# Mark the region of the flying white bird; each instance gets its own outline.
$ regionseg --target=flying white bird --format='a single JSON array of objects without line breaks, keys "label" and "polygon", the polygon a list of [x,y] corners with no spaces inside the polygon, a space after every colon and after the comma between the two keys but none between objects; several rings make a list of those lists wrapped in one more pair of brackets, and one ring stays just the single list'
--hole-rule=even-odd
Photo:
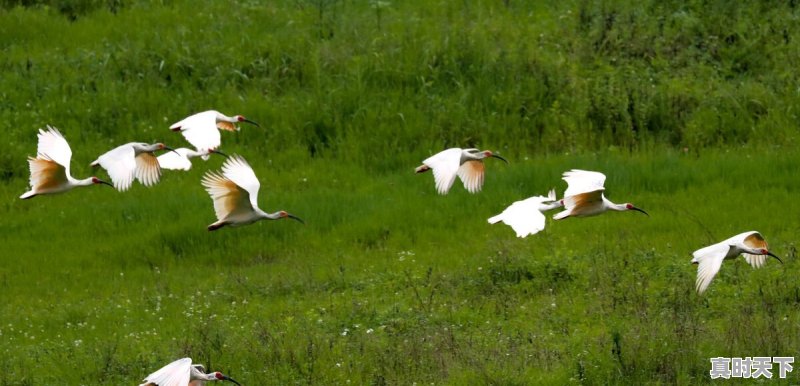
[{"label": "flying white bird", "polygon": [[275,220],[288,217],[303,222],[303,220],[283,210],[269,214],[258,208],[257,199],[260,184],[249,164],[241,156],[233,155],[226,160],[222,167],[222,172],[207,172],[202,179],[202,183],[213,200],[215,213],[218,220],[208,226],[208,230],[212,231],[227,225],[235,226],[246,225],[264,219]]},{"label": "flying white bird", "polygon": [[555,190],[550,190],[548,196],[534,196],[521,201],[517,201],[512,204],[501,213],[488,219],[489,224],[494,224],[501,221],[510,226],[516,233],[518,237],[523,238],[537,233],[545,228],[545,217],[542,212],[562,206],[556,199],[556,195]]},{"label": "flying white bird", "polygon": [[574,169],[563,173],[562,179],[567,182],[568,186],[560,203],[566,209],[552,216],[555,220],[559,220],[569,217],[584,217],[598,215],[608,210],[623,211],[633,210],[641,212],[649,216],[644,210],[636,207],[630,203],[620,204],[615,204],[604,197],[604,183],[606,176],[598,172]]},{"label": "flying white bird", "polygon": [[63,192],[79,186],[87,186],[95,184],[112,185],[95,177],[91,177],[80,180],[73,178],[70,173],[70,162],[72,154],[71,148],[61,133],[54,127],[48,125],[47,130],[39,129],[37,153],[36,158],[28,157],[30,172],[30,183],[31,189],[20,196],[21,199],[26,199],[43,194],[53,194]]},{"label": "flying white bird", "polygon": [[174,170],[183,170],[187,171],[191,169],[192,164],[190,159],[196,157],[207,157],[209,154],[214,153],[222,155],[227,157],[227,155],[217,150],[212,150],[198,151],[186,148],[178,148],[173,152],[167,152],[157,157],[158,162],[161,169]]},{"label": "flying white bird", "polygon": [[120,191],[125,191],[130,188],[134,179],[135,178],[146,186],[151,186],[159,181],[161,173],[158,161],[153,152],[157,150],[161,150],[165,149],[173,151],[175,150],[161,143],[151,144],[136,142],[132,142],[117,147],[103,154],[90,164],[93,166],[101,166],[107,171],[113,182],[115,188]]},{"label": "flying white bird", "polygon": [[415,169],[415,173],[421,173],[432,169],[438,193],[443,195],[447,194],[455,180],[456,176],[460,178],[467,190],[471,193],[476,193],[481,190],[484,180],[484,166],[483,159],[490,157],[498,158],[507,163],[506,159],[487,150],[482,151],[473,148],[467,149],[455,148],[451,148],[440,152],[424,160],[422,165]]},{"label": "flying white bird", "polygon": [[[209,110],[192,115],[170,126],[171,130],[181,132],[188,142],[201,152],[218,148],[221,143],[221,136],[219,130],[236,131],[241,130],[234,123],[246,122],[254,125],[260,127],[257,123],[250,120],[241,115],[236,115],[232,117],[227,116],[215,110]],[[209,156],[204,154],[203,159],[206,160]]]},{"label": "flying white bird", "polygon": [[206,381],[216,381],[221,380],[228,381],[241,386],[237,381],[219,372],[206,373],[202,364],[192,364],[192,359],[187,357],[175,361],[165,366],[153,373],[147,376],[139,386],[200,386],[205,385]]},{"label": "flying white bird", "polygon": [[772,256],[782,263],[781,259],[769,251],[767,243],[761,234],[756,231],[750,231],[739,234],[721,242],[705,247],[693,252],[693,258],[691,262],[698,265],[696,284],[696,290],[700,295],[706,290],[710,283],[721,267],[723,260],[728,259],[734,259],[742,254],[747,262],[755,268],[758,268],[764,265],[768,256]]}]

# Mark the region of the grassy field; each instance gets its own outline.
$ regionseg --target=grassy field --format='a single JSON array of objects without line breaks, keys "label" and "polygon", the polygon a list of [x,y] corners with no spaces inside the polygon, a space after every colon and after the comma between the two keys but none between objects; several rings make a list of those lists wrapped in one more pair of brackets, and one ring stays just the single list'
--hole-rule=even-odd
[{"label": "grassy field", "polygon": [[[224,2],[157,1],[48,2],[26,7],[2,2],[0,118],[6,125],[0,151],[0,353],[1,385],[136,385],[146,374],[183,355],[250,385],[323,384],[696,384],[709,382],[710,356],[795,356],[800,348],[800,288],[795,239],[800,229],[797,176],[798,32],[794,4],[731,6],[726,2],[646,3],[567,1],[555,5],[521,2],[356,2],[348,1]],[[123,193],[101,186],[22,202],[17,197],[27,189],[26,156],[35,154],[36,129],[50,123],[60,128],[73,147],[73,176],[89,176],[89,162],[113,146],[135,140],[183,146],[183,139],[166,128],[188,114],[210,108],[249,117],[263,125],[223,134],[223,150],[247,157],[262,182],[260,205],[269,212],[284,209],[306,220],[267,222],[208,233],[214,208],[198,181],[206,170],[218,169],[223,160],[216,157],[186,173],[165,173],[160,184]],[[515,200],[565,188],[560,173],[573,168],[604,171],[609,199],[632,202],[651,214],[615,213],[548,224],[545,232],[520,240],[509,227],[485,222]],[[436,196],[431,176],[412,173],[422,159],[448,146],[475,146],[499,151],[511,164],[488,161],[485,190],[472,196],[457,183],[448,196]],[[743,261],[726,262],[704,296],[694,294],[695,266],[689,264],[693,250],[747,230],[760,230],[783,261],[754,271]]]}]

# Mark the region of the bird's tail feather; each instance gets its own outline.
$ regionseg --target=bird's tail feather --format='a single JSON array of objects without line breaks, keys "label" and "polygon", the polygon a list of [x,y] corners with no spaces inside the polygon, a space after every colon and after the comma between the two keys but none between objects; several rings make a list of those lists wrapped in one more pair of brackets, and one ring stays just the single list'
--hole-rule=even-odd
[{"label": "bird's tail feather", "polygon": [[35,196],[36,193],[32,190],[29,191],[24,193],[18,198],[23,199],[27,199],[32,197]]},{"label": "bird's tail feather", "polygon": [[488,221],[490,224],[494,224],[502,220],[501,217],[501,215],[497,215],[488,219]]}]

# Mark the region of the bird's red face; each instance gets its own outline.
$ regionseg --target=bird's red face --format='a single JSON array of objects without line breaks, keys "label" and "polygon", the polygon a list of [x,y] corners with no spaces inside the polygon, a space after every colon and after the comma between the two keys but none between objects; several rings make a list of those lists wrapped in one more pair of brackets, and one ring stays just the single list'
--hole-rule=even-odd
[{"label": "bird's red face", "polygon": [[237,115],[236,118],[238,122],[242,122],[246,120],[246,118],[245,117],[241,115]]},{"label": "bird's red face", "polygon": [[762,255],[766,255],[770,253],[769,252],[767,249],[761,249],[760,252]]},{"label": "bird's red face", "polygon": [[626,207],[629,210],[631,210],[635,207],[632,204],[628,203],[627,202]]},{"label": "bird's red face", "polygon": [[96,177],[92,177],[92,183],[97,184],[102,183],[101,180]]},{"label": "bird's red face", "polygon": [[285,218],[288,217],[288,212],[284,211],[280,211],[280,216],[281,218]]},{"label": "bird's red face", "polygon": [[162,150],[165,149],[165,145],[162,143],[158,143],[157,145],[158,149]]},{"label": "bird's red face", "polygon": [[484,151],[483,153],[485,157],[492,157],[492,152],[487,150],[488,151]]},{"label": "bird's red face", "polygon": [[218,380],[224,380],[224,376],[223,374],[219,372],[215,372],[215,378]]}]

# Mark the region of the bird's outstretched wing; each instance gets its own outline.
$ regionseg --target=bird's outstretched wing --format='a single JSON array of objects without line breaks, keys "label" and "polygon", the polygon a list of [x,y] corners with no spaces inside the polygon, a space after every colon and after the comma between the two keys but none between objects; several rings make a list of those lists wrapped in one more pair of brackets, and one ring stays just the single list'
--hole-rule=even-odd
[{"label": "bird's outstretched wing", "polygon": [[568,186],[564,194],[564,198],[583,193],[600,190],[604,190],[604,182],[606,178],[604,174],[597,172],[574,169],[563,173],[562,179],[567,182]]},{"label": "bird's outstretched wing", "polygon": [[48,158],[44,155],[40,155],[39,158],[29,158],[30,180],[29,178],[30,185],[33,191],[41,192],[56,188],[67,182],[67,175],[64,167],[56,162]]},{"label": "bird's outstretched wing", "polygon": [[146,186],[151,186],[158,182],[160,178],[161,172],[158,160],[152,153],[141,153],[135,157],[136,168],[134,172],[136,179]]},{"label": "bird's outstretched wing", "polygon": [[145,378],[140,386],[185,386],[189,385],[190,377],[191,358],[181,358],[163,367]]},{"label": "bird's outstretched wing", "polygon": [[545,228],[545,217],[540,210],[545,209],[542,204],[551,201],[555,200],[555,194],[552,190],[549,196],[534,196],[527,199],[515,202],[507,208],[500,214],[488,219],[489,223],[493,224],[501,221],[510,226],[516,232],[517,236],[521,238],[538,233]]},{"label": "bird's outstretched wing", "polygon": [[[756,249],[768,249],[768,245],[767,243],[761,234],[755,231],[753,231],[744,237],[743,244],[751,248]],[[768,255],[755,255],[746,253],[742,253],[743,256],[748,263],[754,268],[759,268],[763,266],[766,262]]]},{"label": "bird's outstretched wing", "polygon": [[195,126],[189,129],[183,130],[181,132],[187,141],[200,151],[212,150],[218,148],[221,143],[221,136],[219,131],[213,123],[213,121],[208,125]]},{"label": "bird's outstretched wing", "polygon": [[434,176],[436,188],[438,193],[443,195],[447,193],[451,187],[457,175],[459,168],[462,149],[458,148],[451,148],[438,153],[424,160],[423,164],[431,168]]},{"label": "bird's outstretched wing", "polygon": [[458,169],[457,174],[463,183],[465,188],[471,193],[476,193],[481,190],[484,180],[484,174],[485,166],[482,160],[470,160],[463,163]]},{"label": "bird's outstretched wing", "polygon": [[244,158],[238,155],[233,155],[225,161],[222,167],[222,173],[229,179],[249,193],[250,202],[254,208],[257,207],[257,198],[260,187],[260,184],[253,170]]},{"label": "bird's outstretched wing", "polygon": [[70,169],[70,163],[72,152],[70,147],[66,140],[57,128],[48,125],[47,130],[39,129],[37,150],[38,157],[44,159],[54,161],[64,168],[66,175],[69,175]]},{"label": "bird's outstretched wing", "polygon": [[216,116],[217,112],[213,110],[201,112],[188,117],[174,124],[169,128],[172,130],[180,130],[185,139],[200,151],[215,149],[219,147],[221,143],[221,136],[216,124]]},{"label": "bird's outstretched wing", "polygon": [[722,242],[705,247],[693,252],[693,256],[692,263],[698,264],[698,268],[696,282],[696,289],[698,294],[702,294],[707,288],[712,280],[718,272],[722,264],[724,259],[732,247],[725,242]]},{"label": "bird's outstretched wing", "polygon": [[216,217],[220,221],[224,221],[238,213],[252,211],[252,206],[248,192],[226,177],[216,172],[207,172],[204,176],[201,182],[213,200]]},{"label": "bird's outstretched wing", "polygon": [[191,149],[183,148],[177,148],[174,152],[170,151],[166,152],[159,156],[157,158],[160,168],[170,170],[190,170],[192,165],[190,160],[187,155]]},{"label": "bird's outstretched wing", "polygon": [[109,151],[98,158],[96,162],[100,164],[108,173],[113,182],[114,187],[120,191],[125,191],[131,187],[134,177],[134,173],[136,169],[137,163],[135,159],[135,151],[131,144],[125,144]]}]

